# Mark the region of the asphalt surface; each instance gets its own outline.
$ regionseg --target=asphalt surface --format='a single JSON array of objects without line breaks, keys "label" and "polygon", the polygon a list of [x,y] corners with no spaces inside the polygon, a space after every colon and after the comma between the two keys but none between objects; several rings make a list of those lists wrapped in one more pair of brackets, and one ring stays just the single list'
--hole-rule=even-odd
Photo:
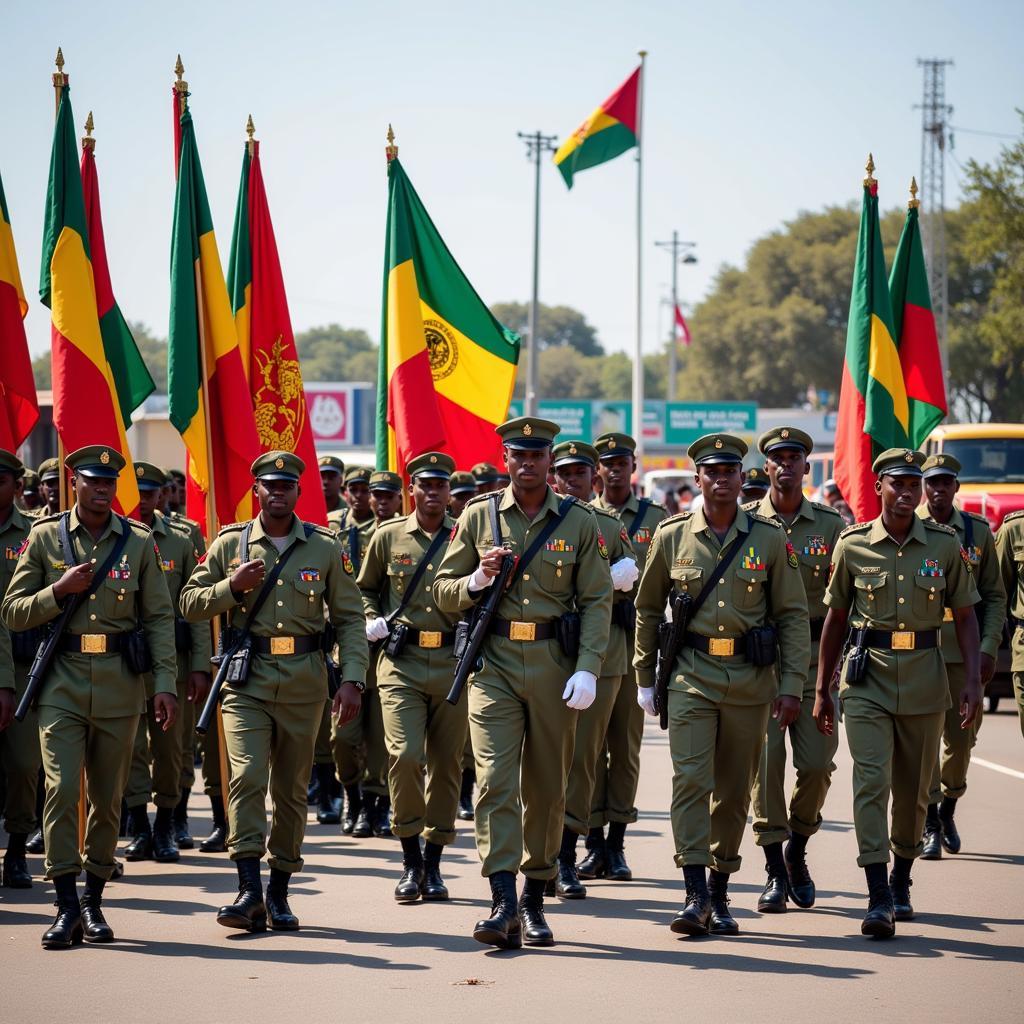
[{"label": "asphalt surface", "polygon": [[[490,907],[468,824],[443,863],[453,899],[447,904],[398,906],[391,896],[401,865],[397,840],[343,838],[337,826],[308,826],[305,870],[294,879],[292,906],[303,922],[300,933],[233,934],[215,924],[215,909],[232,898],[236,876],[226,856],[185,852],[179,865],[128,864],[126,878],[108,886],[105,908],[119,940],[112,945],[43,952],[38,939],[52,919],[52,889],[39,879],[31,891],[0,890],[0,1021],[261,1021],[466,1020],[645,1021],[704,1019],[716,1022],[858,1020],[1020,1022],[1024,1016],[1024,747],[1018,719],[1009,706],[984,721],[967,794],[956,815],[964,843],[961,855],[915,865],[913,895],[917,920],[900,924],[894,941],[867,941],[858,933],[865,902],[863,873],[855,865],[849,755],[842,743],[822,830],[808,848],[819,899],[813,910],[761,917],[754,908],[764,878],[762,857],[748,836],[743,867],[731,887],[740,936],[692,939],[673,936],[667,925],[683,899],[680,873],[674,868],[668,814],[670,772],[666,736],[648,725],[638,805],[642,816],[626,837],[635,879],[631,884],[591,883],[586,901],[550,902],[556,947],[493,952],[470,939],[472,925]],[[193,797],[193,832],[205,836],[210,823],[201,794]]]}]

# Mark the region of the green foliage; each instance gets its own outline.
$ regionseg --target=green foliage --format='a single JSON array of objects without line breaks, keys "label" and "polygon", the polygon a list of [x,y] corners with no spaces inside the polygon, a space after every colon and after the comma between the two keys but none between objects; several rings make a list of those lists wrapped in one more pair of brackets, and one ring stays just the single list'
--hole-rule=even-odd
[{"label": "green foliage", "polygon": [[376,383],[378,370],[378,347],[371,340],[367,332],[361,329],[343,328],[336,324],[311,328],[296,335],[295,339],[304,381],[358,381]]},{"label": "green foliage", "polygon": [[[585,356],[601,356],[604,350],[597,336],[596,329],[586,321],[585,315],[569,306],[550,306],[539,304],[538,345],[541,351],[557,347],[568,347]],[[524,355],[527,347],[529,312],[529,304],[517,302],[495,303],[490,309],[493,314],[503,325],[522,335]]]}]

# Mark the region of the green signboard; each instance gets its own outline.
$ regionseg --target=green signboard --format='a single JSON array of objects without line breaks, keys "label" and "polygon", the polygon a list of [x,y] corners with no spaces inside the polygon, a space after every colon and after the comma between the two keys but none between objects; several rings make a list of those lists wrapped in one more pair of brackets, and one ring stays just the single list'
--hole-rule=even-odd
[{"label": "green signboard", "polygon": [[666,403],[664,443],[668,445],[688,445],[701,436],[711,433],[727,433],[741,435],[751,435],[756,432],[757,418],[757,403],[743,403],[719,402],[715,403]]}]

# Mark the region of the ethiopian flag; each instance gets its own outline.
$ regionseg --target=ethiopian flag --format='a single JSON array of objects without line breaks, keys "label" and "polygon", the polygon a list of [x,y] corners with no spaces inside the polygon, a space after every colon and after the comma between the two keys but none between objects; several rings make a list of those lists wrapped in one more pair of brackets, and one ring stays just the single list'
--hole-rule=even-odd
[{"label": "ethiopian flag", "polygon": [[402,472],[410,459],[429,450],[445,450],[460,467],[500,459],[501,445],[494,428],[507,418],[520,350],[519,337],[498,323],[463,273],[437,231],[396,156],[389,162],[389,200],[386,233],[378,402],[377,467]]},{"label": "ethiopian flag", "polygon": [[919,200],[911,199],[889,279],[889,287],[895,330],[909,410],[909,444],[916,449],[922,445],[933,428],[939,424],[948,412],[944,379],[934,316],[932,310],[919,221]]},{"label": "ethiopian flag", "polygon": [[853,280],[835,445],[835,480],[858,521],[870,520],[879,514],[879,502],[874,490],[875,476],[870,468],[875,457],[887,448],[909,446],[909,410],[893,319],[878,217],[877,181],[870,175],[874,167],[869,157],[868,176],[864,182],[862,211]]},{"label": "ethiopian flag", "polygon": [[118,479],[114,505],[124,515],[133,515],[138,505],[138,490],[114,376],[106,354],[100,323],[95,278],[70,99],[70,86],[62,88],[54,134],[44,221],[40,282],[40,299],[51,311],[53,422],[67,452],[89,445],[104,445],[119,452],[127,462]]},{"label": "ethiopian flag", "polygon": [[571,190],[575,173],[593,167],[610,160],[636,146],[638,141],[638,117],[642,66],[638,68],[562,143],[553,158],[567,185]]},{"label": "ethiopian flag", "polygon": [[[217,248],[190,110],[186,107],[180,114],[180,147],[171,248],[171,296],[168,367],[169,417],[188,449],[187,513],[204,525],[208,537],[221,525],[253,517],[251,465],[260,452],[248,385],[239,348],[233,315]],[[215,523],[207,523],[206,498],[212,486],[215,499]],[[207,417],[212,437],[207,437]]]},{"label": "ethiopian flag", "polygon": [[31,431],[39,417],[38,406],[30,355],[23,321],[28,309],[22,285],[9,215],[2,182],[0,178],[0,447],[14,453]]}]

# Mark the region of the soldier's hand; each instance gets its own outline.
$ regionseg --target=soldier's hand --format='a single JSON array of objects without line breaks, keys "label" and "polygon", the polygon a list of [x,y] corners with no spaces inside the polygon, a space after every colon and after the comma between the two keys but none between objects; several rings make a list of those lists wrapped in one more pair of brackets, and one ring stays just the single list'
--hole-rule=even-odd
[{"label": "soldier's hand", "polygon": [[470,578],[469,590],[480,591],[490,586],[494,579],[500,572],[503,558],[513,553],[506,547],[496,547],[488,550],[481,558],[479,565]]},{"label": "soldier's hand", "polygon": [[0,732],[7,728],[13,720],[15,708],[15,694],[13,690],[7,689],[0,689]]},{"label": "soldier's hand", "polygon": [[780,731],[784,731],[799,717],[801,701],[797,698],[792,696],[778,696],[772,704],[771,716],[778,721]]},{"label": "soldier's hand", "polygon": [[91,563],[87,562],[68,568],[62,576],[53,586],[54,595],[61,600],[70,595],[84,592],[91,584],[93,577],[93,567]]},{"label": "soldier's hand", "polygon": [[362,695],[357,686],[351,682],[343,682],[333,700],[332,713],[337,720],[339,725],[343,725],[354,719],[360,710]]},{"label": "soldier's hand", "polygon": [[187,698],[190,703],[198,704],[205,703],[211,684],[211,678],[210,673],[201,671],[190,672],[187,684]]},{"label": "soldier's hand", "polygon": [[983,690],[979,681],[969,680],[959,698],[959,709],[961,716],[960,729],[968,729],[981,713]]},{"label": "soldier's hand", "polygon": [[158,693],[153,697],[154,709],[154,718],[162,727],[162,731],[167,732],[173,725],[177,717],[177,699],[173,694],[165,693]]},{"label": "soldier's hand", "polygon": [[982,652],[979,656],[980,680],[982,687],[986,686],[992,679],[995,673],[996,667],[996,660],[991,656]]},{"label": "soldier's hand", "polygon": [[230,578],[230,584],[231,590],[240,593],[249,592],[262,584],[265,573],[265,566],[262,560],[258,559],[246,562],[238,567]]},{"label": "soldier's hand", "polygon": [[826,736],[831,736],[834,730],[835,716],[835,706],[830,692],[818,690],[816,696],[812,713],[819,731]]}]

